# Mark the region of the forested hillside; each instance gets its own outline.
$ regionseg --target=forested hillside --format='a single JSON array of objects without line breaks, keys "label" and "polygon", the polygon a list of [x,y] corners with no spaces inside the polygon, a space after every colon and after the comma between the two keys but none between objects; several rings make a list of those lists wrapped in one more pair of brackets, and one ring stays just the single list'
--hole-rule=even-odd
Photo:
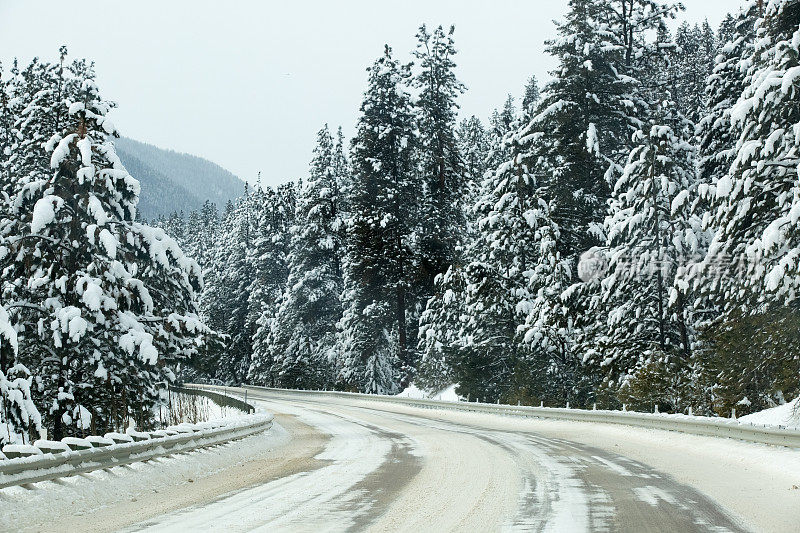
[{"label": "forested hillside", "polygon": [[138,210],[144,218],[150,220],[176,212],[198,210],[208,200],[220,207],[241,195],[244,189],[244,183],[231,173],[218,165],[200,157],[163,149],[120,136],[115,142],[117,152],[126,169],[141,182],[142,188]]},{"label": "forested hillside", "polygon": [[202,263],[208,284],[201,303],[212,327],[231,336],[218,357],[210,353],[203,375],[229,381],[306,388],[327,387],[394,394],[411,382],[435,390],[456,382],[461,396],[495,402],[616,407],[713,414],[742,413],[783,402],[799,393],[797,194],[798,32],[800,8],[795,0],[750,3],[726,17],[719,29],[680,23],[673,35],[665,22],[681,16],[679,5],[646,0],[624,1],[574,0],[546,50],[560,62],[543,88],[532,78],[519,99],[510,96],[485,125],[476,117],[457,119],[458,97],[466,89],[457,79],[454,30],[420,28],[411,64],[388,47],[370,67],[356,134],[349,144],[323,127],[306,180],[274,191],[257,189],[220,213],[191,213],[185,223],[173,218],[169,228]]},{"label": "forested hillside", "polygon": [[129,416],[145,422],[168,383],[178,379],[207,379],[294,388],[325,388],[393,395],[411,383],[435,391],[453,383],[461,397],[490,402],[637,409],[724,415],[756,411],[798,396],[800,383],[800,0],[749,1],[726,17],[720,27],[666,23],[681,17],[682,5],[648,0],[571,0],[546,49],[559,63],[543,87],[532,77],[483,121],[459,115],[458,97],[468,89],[458,80],[456,29],[419,27],[410,55],[386,46],[369,67],[354,138],[321,126],[307,176],[274,189],[260,184],[218,208],[228,190],[167,161],[162,152],[144,146],[135,156],[190,191],[207,190],[211,200],[198,209],[157,219],[157,229],[139,223],[139,184],[116,156],[113,130],[103,119],[110,104],[99,98],[86,62],[34,63],[2,72],[3,203],[0,213],[0,362],[2,393],[14,435],[43,424],[57,433],[76,433],[88,423],[110,426]]}]

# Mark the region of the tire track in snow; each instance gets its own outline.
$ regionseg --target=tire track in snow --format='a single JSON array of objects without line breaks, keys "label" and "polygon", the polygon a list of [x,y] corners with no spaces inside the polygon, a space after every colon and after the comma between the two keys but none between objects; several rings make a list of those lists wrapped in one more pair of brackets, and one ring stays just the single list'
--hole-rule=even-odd
[{"label": "tire track in snow", "polygon": [[[347,406],[351,412],[380,412],[382,417],[418,426],[464,435],[472,435],[507,451],[516,463],[522,481],[516,511],[501,529],[533,531],[722,531],[739,532],[745,530],[708,498],[691,488],[681,484],[641,463],[589,446],[562,439],[538,436],[534,433],[487,430],[478,426],[452,423],[420,415],[399,414],[391,408]],[[662,496],[658,497],[648,496],[648,490]]]},{"label": "tire track in snow", "polygon": [[354,516],[367,511],[371,503],[363,500],[358,492],[350,490],[382,465],[392,450],[391,440],[360,424],[332,415],[313,410],[291,409],[281,404],[281,411],[293,413],[302,421],[332,436],[324,451],[315,458],[328,464],[318,469],[296,474],[232,494],[206,506],[187,509],[131,528],[135,530],[158,532],[195,531],[217,526],[231,532],[288,530],[299,531],[341,531],[354,523]]},{"label": "tire track in snow", "polygon": [[743,531],[732,518],[702,494],[643,464],[589,445],[539,434],[531,430],[492,429],[453,418],[447,413],[369,403],[290,398],[251,390],[251,399],[262,401],[271,409],[296,415],[300,420],[331,436],[328,446],[316,459],[324,461],[324,466],[314,471],[299,473],[225,497],[210,505],[167,516],[145,525],[154,531],[207,529],[215,526],[230,531],[341,531],[348,530],[391,531],[468,530],[552,531]]}]

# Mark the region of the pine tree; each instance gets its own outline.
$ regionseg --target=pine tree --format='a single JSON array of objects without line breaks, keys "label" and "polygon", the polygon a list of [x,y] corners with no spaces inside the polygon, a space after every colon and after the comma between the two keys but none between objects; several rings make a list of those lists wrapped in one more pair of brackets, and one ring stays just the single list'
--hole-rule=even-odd
[{"label": "pine tree", "polygon": [[291,229],[295,219],[296,205],[296,195],[295,184],[290,182],[275,189],[267,188],[262,191],[259,186],[251,206],[255,238],[252,248],[248,253],[249,268],[253,275],[248,289],[248,312],[244,329],[250,336],[252,344],[248,375],[251,380],[272,383],[279,371],[277,364],[283,357],[282,349],[272,337],[273,328],[277,326],[276,318],[281,304],[289,274],[289,258],[291,251]]},{"label": "pine tree", "polygon": [[526,298],[528,286],[528,271],[535,261],[536,235],[529,213],[539,205],[534,193],[533,178],[521,157],[526,136],[507,135],[505,151],[514,154],[512,158],[486,177],[475,210],[477,235],[464,254],[468,261],[463,269],[456,266],[438,278],[437,292],[429,302],[421,321],[420,348],[423,352],[423,381],[440,388],[447,381],[459,383],[457,391],[460,395],[491,401],[512,398],[512,376],[525,361],[529,351],[517,329],[525,318],[518,310],[518,304]]},{"label": "pine tree", "polygon": [[435,279],[435,293],[428,301],[425,309],[420,316],[419,344],[418,348],[421,354],[421,358],[414,384],[425,390],[436,392],[446,389],[456,379],[454,365],[459,365],[464,346],[463,342],[465,311],[464,295],[466,290],[466,280],[464,268],[457,265],[451,265],[447,271]]},{"label": "pine tree", "polygon": [[490,127],[488,131],[489,141],[489,151],[486,162],[487,168],[493,171],[499,166],[510,159],[511,155],[507,150],[508,145],[505,142],[505,137],[517,128],[518,117],[513,97],[510,93],[507,97],[502,110],[495,109],[490,116]]},{"label": "pine tree", "polygon": [[[543,384],[558,375],[564,377],[563,388],[550,388],[550,398],[558,403],[587,401],[577,363],[581,353],[592,341],[580,343],[579,336],[589,337],[594,318],[587,311],[593,292],[593,287],[573,288],[579,255],[604,243],[603,222],[610,193],[610,185],[620,172],[622,159],[628,147],[629,135],[644,104],[635,94],[636,84],[634,78],[624,73],[634,71],[634,64],[627,64],[627,51],[636,52],[642,45],[637,32],[635,42],[618,41],[618,21],[610,3],[591,0],[571,0],[565,20],[557,26],[558,37],[546,43],[548,52],[558,58],[559,66],[553,73],[554,79],[546,86],[537,110],[527,127],[530,138],[524,160],[537,178],[537,196],[546,204],[546,242],[535,244],[541,252],[529,289],[532,295],[526,302],[525,338],[532,343],[537,362],[534,369]],[[624,24],[643,13],[639,2],[631,2]]]},{"label": "pine tree", "polygon": [[342,178],[338,151],[327,125],[319,131],[308,180],[304,183],[298,199],[296,219],[292,230],[288,280],[285,293],[272,324],[269,343],[274,355],[275,376],[278,385],[291,388],[320,388],[333,385],[335,378],[335,346],[336,326],[342,315],[340,297],[343,286],[341,268],[342,234],[343,224],[339,198]]},{"label": "pine tree", "polygon": [[702,250],[703,238],[700,220],[690,210],[690,195],[696,184],[691,123],[675,112],[675,102],[665,98],[660,107],[663,111],[661,120],[635,136],[640,144],[631,153],[624,171],[615,186],[606,225],[610,256],[609,274],[602,282],[599,314],[606,318],[606,330],[598,340],[598,350],[590,352],[589,359],[603,368],[608,386],[615,387],[622,385],[642,367],[656,361],[666,362],[679,361],[685,364],[690,358],[694,336],[692,307],[687,285],[682,278],[692,256]]},{"label": "pine tree", "polygon": [[714,65],[715,52],[717,48],[713,31],[706,21],[703,27],[697,25],[691,26],[685,22],[679,26],[674,39],[675,49],[665,55],[670,56],[670,63],[667,68],[674,80],[675,87],[673,98],[688,120],[696,124],[706,112],[704,94],[706,79],[711,72]]},{"label": "pine tree", "polygon": [[[723,310],[710,320],[704,335],[707,345],[699,357],[700,376],[714,392],[712,409],[723,413],[745,400],[754,410],[768,407],[796,390],[796,379],[787,378],[797,367],[794,347],[798,309],[797,300],[799,243],[796,229],[800,202],[797,175],[800,162],[797,136],[799,80],[800,4],[794,1],[777,1],[766,4],[754,4],[736,18],[729,43],[723,50],[723,60],[714,71],[727,79],[710,78],[710,91],[718,92],[721,106],[735,98],[737,87],[745,87],[729,113],[721,113],[720,123],[730,118],[731,127],[704,143],[709,154],[702,168],[710,174],[711,183],[706,185],[709,210],[706,221],[714,236],[705,259],[695,278],[695,285]],[[732,137],[736,139],[732,150],[729,143]],[[750,33],[755,19],[755,37]],[[732,86],[726,90],[726,80]]]},{"label": "pine tree", "polygon": [[14,86],[10,77],[4,74],[2,62],[0,65],[0,148],[0,192],[0,217],[3,217],[9,203],[12,190],[12,179],[9,164],[9,158],[11,155],[12,133],[12,128],[14,117],[12,113],[10,101],[14,92]]},{"label": "pine tree", "polygon": [[[63,115],[62,132],[54,131],[45,148],[52,154],[48,163],[51,174],[16,153],[30,171],[17,182],[13,208],[14,226],[5,233],[5,253],[0,255],[5,294],[10,286],[18,299],[5,305],[20,326],[18,360],[36,372],[35,402],[46,407],[46,426],[56,439],[87,427],[88,417],[95,428],[120,427],[129,417],[144,425],[151,423],[153,406],[160,401],[181,363],[193,355],[207,330],[196,315],[195,293],[201,286],[199,267],[183,255],[176,243],[161,231],[135,222],[139,185],[120,164],[109,136],[117,134],[105,117],[111,105],[99,97],[91,65],[76,60],[58,81],[63,84],[65,100],[56,104],[55,115]],[[47,116],[38,126],[38,138],[43,138],[52,118]]]},{"label": "pine tree", "polygon": [[522,101],[522,111],[525,123],[536,115],[536,111],[541,97],[539,86],[536,76],[531,76],[526,84]]},{"label": "pine tree", "polygon": [[[31,378],[29,370],[17,362],[18,344],[17,333],[5,308],[0,304],[0,446],[10,443],[24,442],[30,431],[39,429],[41,422],[41,416],[31,397]],[[0,263],[5,260],[10,251],[6,244],[6,239],[14,227],[11,210],[11,198],[14,192],[14,185],[9,161],[12,155],[13,129],[16,109],[12,109],[12,100],[20,101],[18,93],[19,85],[13,77],[17,70],[15,65],[9,77],[5,77],[0,64],[0,148],[0,229]],[[15,287],[0,283],[0,302],[14,301]]]},{"label": "pine tree", "polygon": [[731,121],[740,134],[730,172],[719,179],[710,191],[714,199],[709,225],[716,230],[707,259],[714,275],[708,280],[708,289],[718,295],[724,303],[726,312],[739,309],[746,312],[763,311],[765,306],[789,304],[795,300],[799,282],[797,221],[800,210],[800,188],[797,181],[799,147],[795,131],[799,116],[800,84],[797,35],[800,16],[800,3],[788,0],[769,3],[763,19],[758,21],[752,65],[747,74],[747,86],[731,111]]},{"label": "pine tree", "polygon": [[456,132],[458,146],[464,162],[465,182],[461,187],[463,194],[462,204],[466,215],[474,204],[478,190],[484,176],[488,169],[487,160],[489,153],[489,136],[479,119],[473,115],[469,118],[462,119]]},{"label": "pine tree", "polygon": [[560,232],[550,215],[551,207],[541,197],[541,190],[535,192],[539,205],[531,207],[526,217],[538,243],[535,253],[536,262],[528,272],[528,287],[526,297],[518,304],[517,309],[525,318],[525,324],[519,327],[524,334],[524,341],[531,349],[528,364],[529,381],[525,397],[561,406],[569,403],[575,406],[588,405],[591,385],[582,368],[582,359],[576,355],[573,311],[570,306],[574,303],[573,287],[569,265],[561,256],[558,247]]},{"label": "pine tree", "polygon": [[387,45],[384,55],[369,68],[369,80],[352,149],[352,179],[348,201],[350,212],[348,222],[346,259],[344,265],[345,283],[341,346],[342,354],[341,378],[349,387],[375,393],[393,392],[410,373],[415,336],[411,292],[412,258],[411,237],[416,224],[414,216],[418,211],[419,184],[414,181],[414,162],[412,156],[416,144],[413,109],[405,85],[409,77],[409,67],[392,58],[391,50]]},{"label": "pine tree", "polygon": [[736,17],[730,16],[724,20],[719,30],[721,47],[711,74],[707,78],[704,93],[707,113],[698,123],[697,131],[700,152],[699,167],[701,183],[713,185],[727,173],[735,155],[734,148],[739,134],[732,126],[730,116],[731,109],[745,89],[746,64],[752,56],[755,36],[754,26],[757,18],[757,6],[753,3],[749,9],[740,11]]},{"label": "pine tree", "polygon": [[424,190],[420,208],[417,253],[417,261],[420,269],[419,281],[415,284],[421,292],[422,302],[426,301],[432,291],[434,277],[443,273],[456,257],[457,250],[460,246],[459,238],[465,225],[462,204],[465,170],[456,137],[456,116],[458,108],[456,99],[465,89],[455,76],[453,58],[456,52],[453,39],[454,26],[446,33],[440,25],[431,35],[423,24],[417,33],[418,45],[414,54],[419,64],[420,70],[411,83],[421,91],[416,101],[419,134],[417,151]]},{"label": "pine tree", "polygon": [[578,255],[602,242],[602,236],[598,230],[604,218],[606,202],[610,195],[610,184],[619,170],[620,159],[626,148],[628,136],[634,122],[632,104],[633,82],[621,74],[624,64],[620,50],[610,45],[606,32],[600,31],[600,21],[604,13],[602,3],[592,0],[571,0],[566,20],[558,26],[559,37],[547,43],[548,51],[559,59],[559,67],[554,73],[554,79],[546,88],[539,114],[534,119],[538,131],[547,132],[548,140],[544,147],[549,152],[542,154],[549,169],[541,172],[553,174],[541,185],[547,189],[547,199],[553,203],[551,215],[560,229],[559,249],[563,258],[571,262],[574,273]]},{"label": "pine tree", "polygon": [[31,393],[32,378],[28,369],[16,361],[18,346],[17,334],[5,309],[0,305],[0,445],[21,443],[26,443],[26,435],[41,428],[41,416],[33,401]]},{"label": "pine tree", "polygon": [[253,194],[247,189],[245,196],[237,201],[228,212],[222,225],[221,232],[215,251],[214,263],[217,271],[210,277],[208,286],[203,295],[204,313],[213,329],[226,335],[224,347],[216,356],[214,376],[227,383],[241,383],[246,379],[251,360],[253,331],[249,329],[248,319],[249,313],[249,292],[254,276],[247,254],[252,245],[253,233],[251,215],[256,211],[251,208]]}]

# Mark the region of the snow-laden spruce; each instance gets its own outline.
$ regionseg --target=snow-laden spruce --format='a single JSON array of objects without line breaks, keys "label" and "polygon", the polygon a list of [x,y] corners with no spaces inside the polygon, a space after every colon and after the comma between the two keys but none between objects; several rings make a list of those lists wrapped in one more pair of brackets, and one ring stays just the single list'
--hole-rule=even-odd
[{"label": "snow-laden spruce", "polygon": [[455,76],[454,56],[456,51],[453,39],[454,26],[447,33],[440,25],[431,34],[423,24],[417,33],[418,43],[414,55],[418,62],[419,71],[411,84],[420,91],[415,103],[419,134],[417,154],[422,188],[416,247],[422,304],[431,296],[435,276],[443,273],[457,258],[457,251],[461,246],[462,233],[459,229],[464,226],[464,214],[462,206],[465,169],[458,147],[456,135],[456,122],[458,107],[456,99],[465,89]]},{"label": "snow-laden spruce", "polygon": [[[308,179],[302,185],[297,202],[295,222],[291,228],[291,241],[288,259],[288,277],[285,290],[265,339],[271,353],[271,373],[276,385],[291,388],[320,388],[332,386],[335,382],[337,359],[336,352],[336,326],[342,315],[340,297],[343,287],[341,256],[343,247],[344,223],[342,209],[342,187],[346,178],[347,166],[344,155],[341,131],[335,143],[326,125],[318,134]],[[256,382],[267,382],[262,369],[254,369],[251,375]],[[257,343],[254,358],[259,357],[261,348]]]},{"label": "snow-laden spruce", "polygon": [[800,286],[800,184],[798,180],[800,165],[800,6],[793,0],[772,0],[767,6],[763,18],[758,21],[752,63],[746,78],[747,86],[730,112],[731,122],[740,134],[735,147],[735,156],[728,173],[720,178],[709,190],[715,201],[709,222],[715,234],[708,253],[707,266],[711,290],[719,294],[726,311],[762,311],[773,302],[778,305],[789,304],[797,299]]},{"label": "snow-laden spruce", "polygon": [[[623,173],[615,186],[609,216],[606,221],[609,246],[609,273],[601,283],[601,295],[595,309],[606,321],[604,330],[599,333],[597,348],[586,355],[599,363],[611,385],[619,385],[621,380],[634,373],[638,367],[652,360],[673,357],[689,359],[694,332],[687,283],[681,279],[696,254],[702,250],[703,235],[700,220],[690,212],[689,194],[695,184],[694,147],[689,143],[691,124],[678,118],[664,124],[654,123],[637,137],[640,144],[631,153]],[[674,106],[672,101],[664,101],[664,108]]]},{"label": "snow-laden spruce", "polygon": [[41,426],[41,416],[31,397],[32,378],[28,369],[16,361],[18,350],[18,341],[17,334],[5,309],[0,305],[0,445],[9,444],[28,444],[35,439]]},{"label": "snow-laden spruce", "polygon": [[288,274],[289,228],[294,217],[295,185],[291,182],[276,189],[263,187],[259,183],[253,190],[246,187],[244,196],[228,204],[214,235],[214,245],[208,253],[208,279],[202,296],[203,308],[211,327],[223,335],[208,354],[204,355],[203,372],[228,383],[241,383],[249,379],[265,383],[274,383],[271,377],[273,356],[268,337]]},{"label": "snow-laden spruce", "polygon": [[420,189],[414,178],[415,117],[406,85],[411,69],[392,57],[391,49],[387,46],[384,53],[369,69],[369,78],[351,154],[352,193],[349,197],[350,214],[347,221],[347,246],[344,265],[345,282],[341,342],[341,380],[349,386],[366,392],[389,393],[397,391],[402,373],[410,372],[411,341],[415,333],[412,284],[413,264],[412,236],[416,225]]},{"label": "snow-laden spruce", "polygon": [[[739,134],[731,123],[731,109],[745,89],[745,79],[752,57],[753,42],[755,38],[754,25],[757,18],[757,7],[754,2],[748,8],[742,9],[735,17],[730,15],[722,22],[719,39],[723,42],[720,52],[717,56],[711,73],[706,80],[705,93],[705,106],[708,112],[698,123],[697,129],[700,155],[699,163],[700,181],[706,184],[713,185],[727,173],[735,155],[735,144]],[[714,201],[713,195],[709,200]]]},{"label": "snow-laden spruce", "polygon": [[488,169],[487,160],[490,148],[490,136],[484,127],[479,118],[474,116],[462,119],[456,131],[456,137],[459,153],[463,160],[465,176],[465,183],[460,185],[461,195],[461,204],[464,212],[463,218],[468,226],[471,222],[470,211],[477,200],[480,185],[484,176]]},{"label": "snow-laden spruce", "polygon": [[513,157],[485,177],[474,212],[477,219],[477,235],[465,252],[465,267],[454,266],[437,279],[437,293],[430,301],[421,319],[420,348],[423,353],[423,381],[433,386],[439,386],[448,380],[441,372],[450,372],[449,379],[459,383],[458,394],[493,401],[500,398],[506,399],[514,371],[529,353],[517,328],[525,319],[518,309],[519,302],[528,298],[528,271],[536,260],[537,237],[531,215],[539,206],[533,177],[522,160],[520,137],[510,133],[507,137],[505,150]]},{"label": "snow-laden spruce", "polygon": [[[180,364],[196,353],[207,330],[197,316],[196,295],[202,284],[198,265],[182,253],[176,242],[160,230],[135,221],[140,184],[128,174],[116,155],[111,137],[117,132],[105,116],[112,106],[99,96],[90,64],[75,61],[60,81],[63,99],[54,104],[60,115],[60,131],[50,131],[46,148],[50,154],[47,168],[26,162],[15,185],[10,221],[4,228],[0,265],[3,275],[4,304],[16,325],[19,341],[18,361],[34,372],[33,398],[43,411],[46,426],[55,439],[82,429],[120,427],[129,418],[146,425]],[[46,120],[39,125],[44,131],[52,125]]]},{"label": "snow-laden spruce", "polygon": [[[278,361],[282,356],[280,349],[271,337],[286,286],[289,273],[289,256],[291,252],[291,229],[294,224],[297,208],[296,203],[297,185],[291,182],[272,189],[256,190],[249,205],[253,236],[252,246],[248,249],[247,258],[248,268],[253,277],[250,286],[246,289],[248,313],[244,328],[252,337],[252,356],[248,372],[249,379],[260,382],[274,381],[277,375]],[[238,330],[231,330],[235,341]]]}]

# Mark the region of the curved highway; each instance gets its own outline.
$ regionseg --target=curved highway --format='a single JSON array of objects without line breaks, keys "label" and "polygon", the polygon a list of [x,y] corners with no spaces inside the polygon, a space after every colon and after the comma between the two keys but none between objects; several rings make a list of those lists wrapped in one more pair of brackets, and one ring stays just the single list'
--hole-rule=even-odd
[{"label": "curved highway", "polygon": [[[249,398],[281,419],[312,428],[327,440],[310,468],[227,496],[213,502],[158,517],[133,528],[151,531],[199,530],[217,523],[229,531],[362,531],[722,531],[744,531],[750,528],[746,521],[695,488],[637,460],[599,446],[555,436],[552,423],[516,428],[518,421],[497,415],[463,415],[371,402],[294,395],[250,389]],[[576,424],[591,432],[595,424]],[[486,416],[501,419],[486,424]]]},{"label": "curved highway", "polygon": [[250,389],[247,400],[277,415],[271,431],[211,449],[20,488],[0,494],[0,530],[63,531],[384,531],[542,531],[565,532],[600,531],[732,531],[797,531],[800,518],[800,451],[717,438],[606,424],[546,420],[491,414],[412,407],[378,400]]}]

